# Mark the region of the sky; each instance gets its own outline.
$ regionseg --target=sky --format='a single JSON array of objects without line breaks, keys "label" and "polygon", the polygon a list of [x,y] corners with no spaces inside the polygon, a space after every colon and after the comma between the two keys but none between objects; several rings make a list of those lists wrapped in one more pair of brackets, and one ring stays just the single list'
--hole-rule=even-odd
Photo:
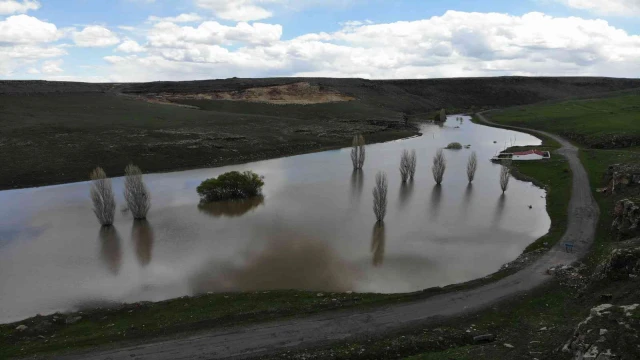
[{"label": "sky", "polygon": [[117,82],[214,79],[236,77],[277,77],[284,76],[353,77],[373,79],[434,78],[517,75],[530,76],[585,76],[640,77],[640,0],[279,0],[0,0],[0,79],[31,79],[98,82]]}]

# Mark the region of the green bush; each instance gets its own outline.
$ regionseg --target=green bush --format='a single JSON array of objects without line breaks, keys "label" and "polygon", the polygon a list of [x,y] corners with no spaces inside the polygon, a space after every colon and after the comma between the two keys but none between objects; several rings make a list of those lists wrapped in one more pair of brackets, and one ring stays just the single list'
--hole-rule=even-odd
[{"label": "green bush", "polygon": [[264,184],[263,177],[251,171],[241,173],[237,171],[231,171],[223,174],[215,178],[205,180],[197,187],[197,191],[201,198],[201,202],[210,202],[237,199],[243,199],[259,195]]},{"label": "green bush", "polygon": [[453,142],[447,145],[446,149],[450,149],[457,150],[462,149],[462,145],[460,143],[456,142]]}]

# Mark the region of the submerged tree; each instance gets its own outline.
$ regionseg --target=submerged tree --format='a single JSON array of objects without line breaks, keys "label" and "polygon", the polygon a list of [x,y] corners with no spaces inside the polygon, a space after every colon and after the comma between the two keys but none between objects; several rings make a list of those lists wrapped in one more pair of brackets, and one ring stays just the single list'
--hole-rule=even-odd
[{"label": "submerged tree", "polygon": [[469,157],[467,165],[467,174],[469,183],[473,182],[477,168],[477,156],[475,150]]},{"label": "submerged tree", "polygon": [[401,156],[400,166],[399,170],[400,170],[401,179],[402,183],[406,183],[409,178],[411,170],[411,156],[408,150],[404,149]]},{"label": "submerged tree", "polygon": [[108,226],[113,224],[116,206],[114,194],[112,189],[111,180],[107,178],[106,174],[102,168],[99,167],[94,169],[90,175],[91,183],[90,195],[93,203],[93,211],[101,225]]},{"label": "submerged tree", "polygon": [[500,184],[503,194],[506,192],[509,183],[511,172],[510,165],[511,167],[511,160],[503,160],[500,175]]},{"label": "submerged tree", "polygon": [[412,150],[410,155],[409,158],[409,165],[410,163],[409,172],[409,176],[411,180],[413,180],[416,172],[417,162],[416,150]]},{"label": "submerged tree", "polygon": [[439,149],[433,159],[432,171],[434,179],[439,186],[443,179],[444,173],[446,169],[446,159],[442,149]]},{"label": "submerged tree", "polygon": [[127,203],[128,208],[131,212],[134,218],[138,220],[145,219],[150,207],[150,194],[146,186],[143,181],[142,172],[139,167],[129,164],[125,170],[125,182],[124,197]]},{"label": "submerged tree", "polygon": [[373,196],[374,200],[373,209],[378,222],[382,222],[386,214],[388,185],[386,173],[382,172],[378,172],[376,176],[376,184],[373,190]]},{"label": "submerged tree", "polygon": [[355,135],[353,141],[353,147],[351,151],[351,157],[354,169],[358,170],[362,169],[365,161],[365,141],[363,135]]}]

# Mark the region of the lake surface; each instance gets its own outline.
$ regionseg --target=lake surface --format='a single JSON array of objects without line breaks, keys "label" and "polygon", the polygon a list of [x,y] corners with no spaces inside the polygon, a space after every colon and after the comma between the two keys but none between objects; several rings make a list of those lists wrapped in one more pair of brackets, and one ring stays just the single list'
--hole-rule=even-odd
[{"label": "lake surface", "polygon": [[[286,289],[395,293],[412,291],[471,280],[495,272],[502,264],[514,260],[530,243],[547,232],[551,223],[545,208],[545,191],[530,184],[512,179],[504,197],[498,182],[500,167],[488,160],[506,145],[538,145],[542,142],[531,135],[473,124],[467,116],[460,121],[451,116],[444,126],[424,124],[421,137],[367,146],[367,160],[361,173],[352,172],[350,148],[219,168],[146,175],[145,180],[152,193],[152,208],[145,222],[134,222],[129,214],[119,211],[124,204],[121,177],[113,180],[118,202],[115,227],[102,229],[92,213],[88,182],[0,192],[0,323],[15,321],[34,315],[124,302],[155,301],[197,293]],[[250,170],[265,176],[264,197],[243,202],[198,206],[197,185],[203,180],[231,170]],[[377,226],[372,209],[374,178],[378,170],[386,171],[389,179],[388,208],[384,226]],[[447,168],[442,186],[436,186],[431,173],[431,160],[436,151],[453,141],[471,145],[471,149],[445,150]],[[402,149],[417,150],[418,168],[414,182],[402,187],[398,167]],[[473,186],[466,183],[466,161],[474,149],[480,162]]]}]

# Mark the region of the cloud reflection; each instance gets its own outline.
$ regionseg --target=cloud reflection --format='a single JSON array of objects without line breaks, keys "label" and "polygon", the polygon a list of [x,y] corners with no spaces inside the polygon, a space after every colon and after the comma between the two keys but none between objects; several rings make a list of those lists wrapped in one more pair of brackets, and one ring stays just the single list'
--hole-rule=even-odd
[{"label": "cloud reflection", "polygon": [[216,261],[211,261],[196,273],[190,280],[192,290],[196,293],[212,291],[217,292],[287,289],[297,289],[315,291],[334,291],[339,292],[352,290],[354,281],[354,271],[335,251],[327,242],[286,231],[270,229],[263,229],[270,233],[264,249],[255,255],[247,258],[242,265],[222,264]]}]

